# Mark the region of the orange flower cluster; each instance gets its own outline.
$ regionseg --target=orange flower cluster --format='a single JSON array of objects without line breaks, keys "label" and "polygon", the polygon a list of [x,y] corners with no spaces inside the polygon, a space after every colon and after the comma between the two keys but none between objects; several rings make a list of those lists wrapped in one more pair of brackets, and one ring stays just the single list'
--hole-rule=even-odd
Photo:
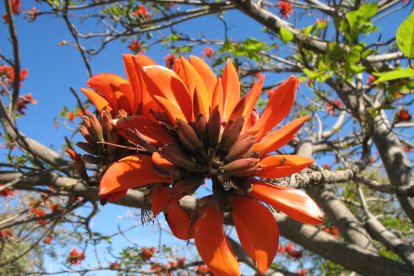
[{"label": "orange flower cluster", "polygon": [[328,113],[328,114],[332,116],[335,115],[335,110],[339,107],[341,107],[342,103],[341,101],[337,99],[334,99],[332,100],[326,104],[326,110]]},{"label": "orange flower cluster", "polygon": [[143,54],[144,52],[143,48],[142,43],[136,40],[135,40],[131,41],[131,42],[128,47],[130,50],[136,54]]},{"label": "orange flower cluster", "polygon": [[[11,0],[11,5],[12,13],[16,15],[20,13],[22,11],[21,2],[20,0]],[[4,23],[8,24],[9,20],[8,15],[5,13],[4,12],[3,19]]]},{"label": "orange flower cluster", "polygon": [[0,240],[7,240],[14,235],[14,233],[12,229],[8,228],[7,228],[3,230],[0,230]]},{"label": "orange flower cluster", "polygon": [[174,61],[176,60],[176,56],[173,54],[168,54],[168,55],[164,57],[164,61],[166,62],[166,67],[170,69],[173,69],[174,65]]},{"label": "orange flower cluster", "polygon": [[86,257],[84,252],[83,251],[79,252],[76,248],[73,248],[70,252],[68,257],[67,260],[71,265],[77,265],[81,264],[82,261],[85,260]]},{"label": "orange flower cluster", "polygon": [[[31,207],[30,211],[34,216],[39,218],[42,217],[46,216],[46,212],[43,209],[36,207],[32,208]],[[37,220],[37,222],[38,224],[43,226],[44,225],[45,225],[47,221],[44,219],[39,219],[41,220]]]},{"label": "orange flower cluster", "polygon": [[279,13],[283,19],[284,16],[287,20],[288,19],[290,18],[290,14],[293,14],[293,9],[291,4],[285,1],[279,1],[278,4],[279,9]]},{"label": "orange flower cluster", "polygon": [[397,123],[398,122],[406,122],[411,121],[412,116],[411,115],[407,109],[403,108],[396,114]]},{"label": "orange flower cluster", "polygon": [[204,51],[205,52],[201,53],[209,58],[213,58],[215,53],[214,54],[214,50],[213,49],[209,47],[205,47]]},{"label": "orange flower cluster", "polygon": [[[7,188],[1,191],[0,192],[0,196],[5,197],[3,198],[12,197],[14,196],[14,191],[11,189]],[[0,187],[4,186],[6,184],[0,184]]]},{"label": "orange flower cluster", "polygon": [[146,247],[142,247],[141,258],[145,261],[146,261],[150,259],[154,256],[156,252],[156,248],[154,247],[148,248]]},{"label": "orange flower cluster", "polygon": [[138,5],[136,9],[132,13],[138,17],[150,17],[150,14],[147,9],[144,5]]},{"label": "orange flower cluster", "polygon": [[48,236],[44,238],[43,241],[44,244],[50,244],[52,241],[52,237],[50,236]]},{"label": "orange flower cluster", "polygon": [[[262,75],[247,95],[240,97],[240,82],[235,68],[229,59],[226,64],[222,77],[218,78],[204,61],[197,57],[174,59],[174,71],[157,64],[147,56],[123,55],[128,79],[112,74],[102,73],[90,78],[87,85],[94,90],[81,89],[101,114],[101,120],[92,115],[84,116],[84,125],[79,129],[86,141],[79,145],[89,154],[81,155],[72,152],[72,159],[109,167],[100,180],[99,195],[102,203],[118,200],[126,195],[128,189],[144,187],[150,190],[149,197],[153,217],[163,212],[171,231],[177,238],[185,240],[194,238],[198,252],[210,270],[217,275],[240,275],[239,266],[224,230],[224,212],[232,215],[240,242],[248,255],[252,258],[260,273],[264,273],[272,263],[278,248],[279,234],[277,223],[272,213],[265,205],[269,205],[294,219],[304,223],[319,224],[323,223],[323,214],[313,200],[302,191],[272,184],[262,180],[282,178],[298,172],[313,163],[313,159],[292,155],[278,155],[273,153],[293,139],[300,127],[308,120],[309,116],[298,118],[275,130],[272,129],[287,116],[294,102],[298,79],[292,76],[275,89],[261,115],[254,107],[260,96],[264,80]],[[212,195],[198,198],[196,210],[191,214],[181,206],[179,200],[186,195],[192,195],[207,180],[211,181]]]},{"label": "orange flower cluster", "polygon": [[[14,83],[14,67],[3,64],[3,65],[0,66],[0,80],[1,80],[0,84],[4,86],[7,86],[12,85],[13,81]],[[28,75],[28,71],[27,69],[23,69],[20,73],[20,82],[23,82],[26,78]]]},{"label": "orange flower cluster", "polygon": [[37,102],[33,97],[31,93],[27,94],[20,96],[17,102],[17,112],[22,115],[25,115],[25,109],[26,109],[28,104],[37,104]]},{"label": "orange flower cluster", "polygon": [[329,233],[336,237],[339,237],[339,229],[337,227],[333,226],[329,228],[327,227],[323,229],[323,232]]}]

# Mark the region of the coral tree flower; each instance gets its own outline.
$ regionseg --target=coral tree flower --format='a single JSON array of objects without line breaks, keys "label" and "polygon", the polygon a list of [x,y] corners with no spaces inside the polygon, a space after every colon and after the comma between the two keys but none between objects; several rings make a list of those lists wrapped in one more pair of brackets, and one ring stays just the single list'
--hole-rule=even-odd
[{"label": "coral tree flower", "polygon": [[[263,203],[283,212],[292,218],[303,223],[318,224],[323,223],[323,214],[313,200],[300,190],[270,184],[263,180],[287,177],[302,170],[313,163],[314,159],[291,155],[278,155],[273,153],[290,141],[310,116],[301,117],[273,130],[288,114],[293,105],[298,82],[297,77],[291,77],[274,90],[261,115],[254,107],[262,91],[263,75],[245,96],[240,96],[240,84],[236,69],[228,59],[221,78],[217,78],[205,62],[193,55],[188,60],[183,57],[174,61],[174,71],[158,65],[146,56],[124,55],[124,61],[128,79],[108,73],[95,75],[88,82],[88,86],[95,90],[81,89],[102,115],[103,126],[108,115],[112,118],[113,131],[119,133],[124,144],[137,147],[117,157],[109,166],[100,181],[99,194],[102,202],[120,200],[130,188],[146,187],[151,190],[149,197],[151,201],[153,216],[163,212],[173,234],[180,239],[194,238],[198,252],[210,270],[217,275],[240,275],[239,265],[224,231],[224,212],[232,215],[240,242],[261,273],[265,272],[271,264],[278,249],[279,233],[277,224],[272,213]],[[211,180],[213,194],[199,199],[197,209],[191,215],[178,202],[183,196],[193,194],[207,178]]]}]

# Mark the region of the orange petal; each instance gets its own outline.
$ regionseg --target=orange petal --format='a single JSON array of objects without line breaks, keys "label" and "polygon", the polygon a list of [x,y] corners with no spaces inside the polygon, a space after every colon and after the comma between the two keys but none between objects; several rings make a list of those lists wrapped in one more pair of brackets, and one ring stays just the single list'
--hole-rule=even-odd
[{"label": "orange petal", "polygon": [[[93,77],[89,79],[87,85],[100,93],[110,102],[113,109],[120,108],[127,110],[132,110],[134,103],[134,97],[133,93],[132,88],[128,82],[128,81],[117,75],[113,74],[105,73],[101,73],[103,74],[98,74]],[[115,91],[120,91],[124,94],[127,99],[128,104],[117,108],[113,101],[116,100]]]},{"label": "orange petal", "polygon": [[170,102],[178,107],[186,117],[190,121],[192,117],[192,103],[189,91],[187,90],[186,86],[179,76],[173,71],[161,66],[153,65],[151,66],[143,66],[143,79],[147,88],[151,93],[152,97],[157,96],[162,97],[166,99]]},{"label": "orange petal", "polygon": [[271,156],[267,156],[260,161],[259,164],[262,168],[262,169],[257,175],[263,178],[267,178],[271,179],[284,177],[289,176],[295,173],[299,172],[313,163],[315,161],[311,158],[303,157],[295,155],[273,155]]},{"label": "orange petal", "polygon": [[[244,96],[237,104],[229,118],[229,121],[233,120],[233,121],[240,117],[243,117],[248,118],[253,110],[262,90],[264,79],[264,75],[261,75],[259,79],[252,88],[249,93]],[[249,121],[245,120],[245,124]]]},{"label": "orange petal", "polygon": [[[204,115],[208,120],[209,110],[209,106],[210,102],[207,90],[203,80],[198,73],[193,67],[188,60],[181,56],[181,65],[185,73],[186,77],[187,86],[191,95],[193,99],[193,103],[197,103],[197,106],[194,106],[193,109]],[[194,114],[195,118],[198,114]]]},{"label": "orange petal", "polygon": [[190,56],[189,60],[191,64],[201,77],[201,78],[204,82],[205,86],[207,90],[208,99],[208,103],[211,104],[212,96],[216,85],[217,79],[215,75],[208,65],[201,59],[195,56]]},{"label": "orange petal", "polygon": [[253,181],[253,186],[250,195],[255,198],[266,203],[283,212],[293,219],[303,223],[312,224],[320,224],[324,222],[324,215],[317,205],[308,195],[301,191],[296,189],[274,185],[264,182],[255,180],[257,181]]},{"label": "orange petal", "polygon": [[160,176],[152,167],[152,160],[151,155],[139,154],[136,155],[125,157],[110,166],[101,179],[99,190],[99,195],[103,196],[117,192],[126,190],[130,188],[134,188],[157,182],[170,182],[170,177]]},{"label": "orange petal", "polygon": [[159,152],[154,152],[152,155],[152,159],[153,165],[155,170],[159,171],[167,175],[170,175],[170,170],[174,168],[176,166],[167,160],[168,159],[163,158]]},{"label": "orange petal", "polygon": [[142,105],[143,107],[147,101],[152,100],[146,89],[145,85],[143,84],[141,68],[144,66],[155,65],[155,61],[146,56],[140,55],[123,54],[124,65],[128,79],[133,91],[133,106],[131,106],[134,112]]},{"label": "orange petal", "polygon": [[170,198],[171,193],[171,189],[167,187],[158,187],[153,190],[152,190],[150,195],[151,201],[152,212],[154,216],[157,216],[166,206]]},{"label": "orange petal", "polygon": [[112,109],[110,103],[104,97],[100,95],[96,92],[88,89],[80,88],[80,89],[88,98],[97,109],[100,114],[103,110],[107,110],[111,111]]},{"label": "orange petal", "polygon": [[[146,137],[150,138],[150,140],[157,141],[161,146],[165,144],[176,143],[176,140],[169,134],[167,132],[164,128],[147,117],[139,115],[134,115],[136,116],[131,116],[123,117],[115,121],[115,126],[124,130],[133,129],[131,130],[137,129],[140,133]],[[124,137],[127,138],[129,137]]]},{"label": "orange petal", "polygon": [[126,96],[125,94],[124,94],[120,91],[114,91],[115,96],[117,100],[118,108],[118,110],[126,110],[124,111],[128,114],[132,114],[132,111],[131,106],[129,100]]},{"label": "orange petal", "polygon": [[187,240],[191,238],[190,232],[191,218],[189,214],[181,207],[178,201],[174,201],[174,202],[169,204],[164,211],[165,217],[170,228],[174,236],[178,238],[183,240]]},{"label": "orange petal", "polygon": [[258,152],[262,156],[263,156],[280,148],[289,142],[295,137],[296,133],[302,126],[310,117],[309,115],[302,117],[294,120],[277,130],[274,131],[264,137],[260,142],[253,145],[253,149]]},{"label": "orange petal", "polygon": [[278,249],[279,239],[279,232],[276,220],[275,219],[269,209],[256,201],[247,197],[233,196],[233,217],[238,237],[242,245],[246,252],[253,260],[260,273],[264,274],[272,263]]},{"label": "orange petal", "polygon": [[217,106],[218,106],[220,114],[223,114],[223,109],[224,107],[223,102],[224,98],[223,93],[223,87],[221,79],[219,78],[214,89],[213,96],[212,95],[211,111]]},{"label": "orange petal", "polygon": [[257,141],[260,141],[263,136],[286,117],[290,111],[293,105],[295,97],[297,87],[299,82],[296,77],[292,76],[278,87],[274,92],[268,102],[263,112],[258,121],[252,129],[252,131],[258,130],[256,137]]},{"label": "orange petal", "polygon": [[230,59],[228,59],[225,66],[222,77],[224,97],[223,120],[223,121],[227,121],[231,114],[234,108],[240,99],[240,92],[241,94],[239,78],[236,70]]},{"label": "orange petal", "polygon": [[195,239],[195,243],[200,256],[205,263],[215,275],[227,275],[231,276],[236,275],[240,275],[240,273],[237,261],[234,255],[230,250],[229,245],[226,241],[223,225],[224,218],[223,214],[213,202],[210,202],[201,209],[200,213],[201,213],[194,226],[193,233]]},{"label": "orange petal", "polygon": [[168,99],[155,95],[153,95],[154,100],[163,108],[163,110],[168,116],[170,120],[173,125],[176,125],[176,119],[180,119],[187,123],[187,121],[186,117],[180,108],[173,102],[168,100]]}]

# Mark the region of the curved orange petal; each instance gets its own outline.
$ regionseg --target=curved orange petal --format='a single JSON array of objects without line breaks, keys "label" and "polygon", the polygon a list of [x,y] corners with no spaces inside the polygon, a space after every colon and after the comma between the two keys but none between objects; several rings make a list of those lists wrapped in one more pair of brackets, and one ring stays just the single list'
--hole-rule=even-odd
[{"label": "curved orange petal", "polygon": [[296,133],[302,126],[310,117],[309,115],[296,119],[290,122],[289,123],[265,136],[259,143],[254,144],[252,148],[256,151],[262,156],[263,156],[280,148],[289,142],[295,137]]},{"label": "curved orange petal", "polygon": [[100,95],[96,92],[88,89],[82,88],[79,89],[88,97],[88,98],[97,109],[100,114],[103,110],[107,110],[111,111],[112,110],[111,105],[104,97]]},{"label": "curved orange petal", "polygon": [[[185,73],[187,85],[189,91],[192,96],[193,102],[197,105],[193,107],[193,111],[196,111],[204,115],[208,120],[209,110],[209,103],[210,105],[209,96],[205,84],[203,80],[198,73],[190,63],[188,60],[181,56],[181,65]],[[193,114],[195,118],[199,114]]]},{"label": "curved orange petal", "polygon": [[255,198],[266,203],[283,212],[293,219],[303,223],[312,224],[320,224],[324,222],[324,215],[318,206],[308,195],[301,191],[296,189],[274,185],[264,182],[255,180],[257,181],[253,181],[252,189],[250,195]]},{"label": "curved orange petal", "polygon": [[220,113],[221,114],[223,114],[223,110],[224,106],[223,102],[224,98],[223,93],[223,87],[222,83],[221,78],[218,78],[218,80],[214,89],[211,105],[210,112],[217,106]]},{"label": "curved orange petal", "polygon": [[223,121],[227,121],[231,114],[234,108],[240,99],[240,92],[241,94],[239,78],[236,70],[230,59],[228,59],[225,66],[222,77],[223,90],[224,94]]},{"label": "curved orange petal", "polygon": [[271,179],[285,177],[291,175],[300,171],[312,164],[315,161],[311,158],[303,157],[295,155],[273,155],[271,156],[267,156],[262,159],[258,164],[263,168],[257,175],[263,178],[267,178]]},{"label": "curved orange petal", "polygon": [[174,236],[178,238],[183,240],[187,240],[191,238],[190,232],[191,218],[189,214],[181,207],[178,201],[175,201],[167,205],[164,212],[166,220]]},{"label": "curved orange petal", "polygon": [[[115,121],[115,125],[117,128],[121,128],[125,130],[132,129],[132,130],[136,129],[143,135],[151,140],[158,142],[161,145],[173,143],[176,143],[176,141],[164,128],[147,117],[139,115],[134,115],[136,116],[131,116],[123,117]],[[127,138],[129,137],[124,137]]]},{"label": "curved orange petal", "polygon": [[171,193],[171,189],[167,187],[158,187],[153,190],[152,190],[150,195],[151,201],[151,209],[154,216],[157,216],[166,206],[167,205],[170,198]]},{"label": "curved orange petal", "polygon": [[190,56],[189,61],[191,64],[201,77],[202,81],[203,80],[208,93],[207,92],[208,98],[208,103],[211,104],[212,97],[217,81],[217,79],[215,75],[208,65],[201,59],[195,56]]},{"label": "curved orange petal", "polygon": [[168,99],[155,95],[153,95],[154,100],[162,107],[164,112],[167,114],[171,122],[171,124],[176,125],[176,119],[180,119],[187,123],[187,119],[186,117],[180,108],[173,102],[168,100]]},{"label": "curved orange petal", "polygon": [[152,167],[152,160],[151,155],[139,154],[126,157],[111,165],[102,177],[99,188],[99,196],[105,196],[117,192],[126,190],[130,188],[134,188],[157,182],[170,182],[170,177],[160,176]]},{"label": "curved orange petal", "polygon": [[122,109],[128,114],[132,114],[132,111],[131,106],[129,100],[125,94],[120,91],[114,91],[114,94],[116,98],[118,106],[118,110],[122,110]]},{"label": "curved orange petal", "polygon": [[[117,75],[113,74],[106,73],[102,73],[94,76],[89,79],[87,83],[88,87],[90,87],[94,89],[100,93],[113,105],[115,103],[112,101],[116,100],[115,91],[119,91],[123,93],[127,99],[128,104],[116,108],[122,108],[126,110],[131,110],[134,105],[134,96],[131,85],[128,82],[128,81]],[[116,105],[113,106],[115,110]]]},{"label": "curved orange petal", "polygon": [[233,196],[233,217],[238,237],[242,245],[246,252],[253,260],[260,273],[264,274],[272,263],[278,249],[279,239],[279,232],[276,220],[268,208],[265,207],[256,201],[247,197]]},{"label": "curved orange petal", "polygon": [[[264,79],[264,75],[261,75],[258,81],[254,85],[248,94],[247,94],[239,101],[231,114],[229,118],[229,121],[233,120],[233,121],[240,117],[243,117],[248,118],[253,110],[259,97],[262,90]],[[249,120],[245,120],[245,125],[248,121]]]},{"label": "curved orange petal", "polygon": [[259,130],[256,136],[256,140],[260,141],[263,136],[286,117],[290,111],[293,105],[295,97],[297,87],[299,83],[298,79],[296,77],[292,76],[278,87],[275,90],[268,102],[262,114],[257,122],[252,129],[252,131]]},{"label": "curved orange petal", "polygon": [[227,275],[231,276],[236,275],[240,275],[239,267],[236,259],[234,255],[230,250],[229,245],[226,241],[223,225],[224,218],[223,214],[213,202],[209,202],[200,211],[200,216],[197,220],[194,226],[193,231],[196,246],[200,256],[205,263],[215,275]]},{"label": "curved orange petal", "polygon": [[170,170],[176,167],[175,166],[175,165],[168,161],[167,159],[163,158],[159,152],[154,152],[152,155],[152,161],[154,169],[163,173],[167,175],[170,175]]},{"label": "curved orange petal", "polygon": [[124,54],[123,57],[124,62],[124,66],[126,71],[129,82],[131,85],[133,93],[133,104],[131,107],[134,112],[142,106],[144,106],[147,101],[152,99],[148,93],[144,84],[143,84],[141,68],[144,66],[155,65],[155,61],[150,58],[146,56],[140,55]]},{"label": "curved orange petal", "polygon": [[188,120],[192,120],[192,103],[191,99],[190,94],[186,86],[179,76],[173,71],[161,66],[155,65],[149,66],[143,66],[143,79],[147,88],[151,93],[152,97],[156,96],[166,98],[170,102],[178,107],[186,117]]}]

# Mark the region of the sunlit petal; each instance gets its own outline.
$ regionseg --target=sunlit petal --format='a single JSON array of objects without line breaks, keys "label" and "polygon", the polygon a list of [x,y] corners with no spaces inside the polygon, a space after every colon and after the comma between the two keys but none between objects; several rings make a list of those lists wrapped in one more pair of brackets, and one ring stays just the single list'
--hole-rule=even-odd
[{"label": "sunlit petal", "polygon": [[143,67],[143,79],[147,88],[151,93],[152,97],[157,96],[162,97],[166,99],[173,104],[180,108],[188,120],[191,120],[192,116],[192,103],[190,94],[181,78],[173,71],[161,66],[154,65]]},{"label": "sunlit petal", "polygon": [[279,240],[279,232],[277,224],[270,210],[259,203],[256,200],[245,197],[233,196],[233,217],[237,233],[240,241],[247,254],[252,258],[256,266],[262,274],[266,271],[272,263],[277,252]]},{"label": "sunlit petal", "polygon": [[88,89],[80,88],[80,89],[88,98],[97,109],[100,114],[103,110],[106,110],[111,111],[112,109],[111,104],[105,98],[94,91]]},{"label": "sunlit petal", "polygon": [[146,56],[141,55],[137,55],[125,54],[123,56],[124,64],[126,71],[129,83],[130,83],[134,94],[133,105],[132,107],[134,112],[141,107],[142,108],[147,102],[152,100],[142,80],[142,73],[141,69],[143,66],[156,65],[155,61],[150,58]]},{"label": "sunlit petal", "polygon": [[[232,113],[229,119],[230,121],[233,120],[233,121],[240,117],[248,118],[253,110],[262,90],[262,88],[264,80],[264,75],[261,75],[259,79],[252,88],[249,93],[244,96],[237,104]],[[246,118],[244,122],[247,122]]]},{"label": "sunlit petal", "polygon": [[87,85],[103,95],[111,104],[115,109],[114,100],[116,100],[115,91],[119,91],[124,94],[127,100],[125,101],[123,106],[119,106],[116,108],[122,108],[125,110],[132,110],[134,103],[134,95],[131,87],[128,81],[117,75],[113,74],[105,73],[101,73],[103,74],[98,74],[94,76],[89,79]]},{"label": "sunlit petal", "polygon": [[240,99],[240,92],[241,94],[239,78],[236,70],[230,59],[228,59],[222,75],[222,80],[224,96],[223,119],[223,121],[227,121],[231,114],[234,108]]},{"label": "sunlit petal", "polygon": [[216,86],[217,79],[215,75],[208,65],[201,59],[195,56],[190,56],[189,60],[191,64],[195,69],[201,77],[205,84],[208,93],[207,94],[209,98],[208,103],[211,104],[211,101],[215,86]]},{"label": "sunlit petal", "polygon": [[324,222],[324,215],[317,205],[308,195],[301,191],[296,189],[278,186],[260,181],[254,181],[252,191],[251,189],[250,195],[255,198],[266,203],[275,208],[285,213],[291,218],[303,223],[312,224],[320,224]]},{"label": "sunlit petal", "polygon": [[206,206],[202,207],[200,216],[195,223],[193,233],[195,239],[195,243],[200,256],[212,272],[216,275],[227,275],[231,276],[240,274],[240,273],[237,261],[230,249],[228,243],[226,242],[223,224],[224,219],[222,211],[213,203],[208,203]]},{"label": "sunlit petal", "polygon": [[290,122],[284,126],[274,131],[267,135],[259,142],[253,145],[253,149],[258,152],[262,156],[263,156],[280,148],[291,141],[295,136],[297,132],[302,126],[310,117],[309,115],[296,119]]},{"label": "sunlit petal", "polygon": [[111,165],[101,179],[99,190],[99,195],[103,196],[117,192],[126,190],[130,188],[134,188],[157,182],[170,182],[169,177],[161,176],[152,168],[152,160],[151,155],[140,154],[126,157]]},{"label": "sunlit petal", "polygon": [[193,111],[198,113],[197,114],[193,114],[195,118],[199,114],[203,114],[208,120],[209,112],[209,96],[204,82],[198,73],[190,63],[190,62],[183,57],[181,57],[181,64],[186,76],[187,86],[191,95],[193,99]]},{"label": "sunlit petal", "polygon": [[263,178],[267,178],[272,179],[285,177],[293,174],[299,172],[313,163],[315,161],[311,158],[303,157],[295,155],[273,155],[271,156],[267,156],[262,159],[258,164],[263,168],[257,175]]},{"label": "sunlit petal", "polygon": [[258,141],[269,131],[286,117],[290,111],[293,105],[295,97],[297,87],[299,83],[298,79],[296,77],[292,76],[278,87],[274,92],[268,102],[260,118],[253,128],[253,130],[258,130],[256,137]]},{"label": "sunlit petal", "polygon": [[154,100],[163,108],[163,110],[168,116],[172,125],[175,125],[177,119],[180,119],[187,123],[187,119],[183,112],[182,113],[182,109],[173,102],[172,102],[165,98],[155,95],[153,95]]}]

